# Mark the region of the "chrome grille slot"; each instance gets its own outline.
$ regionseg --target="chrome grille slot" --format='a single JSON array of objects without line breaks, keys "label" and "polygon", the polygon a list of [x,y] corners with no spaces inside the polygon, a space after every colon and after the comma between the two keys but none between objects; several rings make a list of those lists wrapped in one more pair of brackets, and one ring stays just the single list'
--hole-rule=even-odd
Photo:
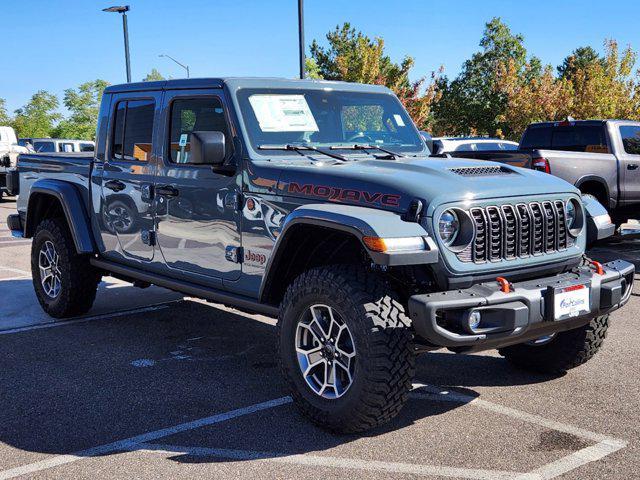
[{"label": "chrome grille slot", "polygon": [[504,258],[511,259],[516,258],[517,254],[517,241],[518,225],[515,209],[512,205],[505,205],[501,207],[504,220]]},{"label": "chrome grille slot", "polygon": [[500,261],[502,258],[502,243],[503,231],[502,218],[500,214],[500,210],[496,207],[487,207],[486,211],[488,222],[488,227],[489,261]]},{"label": "chrome grille slot", "polygon": [[545,214],[545,252],[549,253],[557,250],[557,230],[556,225],[557,221],[555,209],[551,202],[543,202],[542,207]]},{"label": "chrome grille slot", "polygon": [[518,256],[522,257],[526,257],[530,256],[531,246],[531,223],[532,219],[530,211],[526,204],[518,204],[516,207],[520,224],[520,236]]},{"label": "chrome grille slot", "polygon": [[562,250],[567,248],[567,234],[568,232],[566,224],[566,214],[565,205],[563,201],[559,200],[555,202],[556,211],[558,222],[558,227],[557,231],[558,239],[558,249]]},{"label": "chrome grille slot", "polygon": [[532,214],[532,239],[531,254],[534,255],[544,253],[544,216],[540,204],[536,203],[530,203],[529,207]]},{"label": "chrome grille slot", "polygon": [[487,232],[485,215],[482,209],[478,208],[472,208],[470,213],[475,225],[475,240],[472,253],[472,260],[476,263],[481,263],[487,261],[486,248],[487,243],[486,238]]},{"label": "chrome grille slot", "polygon": [[558,252],[566,249],[572,245],[566,222],[565,202],[561,200],[524,203],[513,205],[508,204],[499,206],[475,207],[470,209],[469,214],[475,226],[475,237],[470,246],[457,253],[459,261],[476,263],[495,262]]}]

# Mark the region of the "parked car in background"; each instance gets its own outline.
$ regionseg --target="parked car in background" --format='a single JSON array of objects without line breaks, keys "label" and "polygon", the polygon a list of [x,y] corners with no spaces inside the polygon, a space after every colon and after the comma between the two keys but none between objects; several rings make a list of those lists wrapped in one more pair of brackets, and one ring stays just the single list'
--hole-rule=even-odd
[{"label": "parked car in background", "polygon": [[637,217],[635,210],[640,203],[640,122],[625,120],[589,120],[577,121],[570,119],[566,121],[534,123],[528,126],[523,135],[518,150],[509,152],[498,150],[480,152],[472,151],[452,151],[451,155],[457,157],[491,160],[516,166],[532,168],[560,177],[578,187],[582,193],[594,196],[600,203],[606,207],[615,223],[619,225],[628,219]]},{"label": "parked car in background", "polygon": [[434,137],[432,154],[441,154],[455,152],[461,152],[492,151],[496,150],[503,151],[514,151],[518,149],[518,143],[511,141],[493,138],[481,137]]},{"label": "parked car in background", "polygon": [[26,147],[31,145],[36,153],[56,153],[91,152],[95,151],[95,142],[86,140],[65,139],[53,138],[22,138],[17,142],[21,145]]},{"label": "parked car in background", "polygon": [[27,153],[27,149],[19,145],[14,129],[8,126],[0,126],[0,201],[5,194],[13,194],[13,189],[11,179],[15,180],[15,186],[17,189],[17,174],[15,169],[18,155],[22,153]]}]

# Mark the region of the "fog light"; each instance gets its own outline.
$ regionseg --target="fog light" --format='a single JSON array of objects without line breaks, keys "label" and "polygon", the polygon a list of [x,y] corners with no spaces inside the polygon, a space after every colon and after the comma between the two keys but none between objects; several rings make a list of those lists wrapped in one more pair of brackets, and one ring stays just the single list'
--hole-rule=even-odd
[{"label": "fog light", "polygon": [[471,331],[474,332],[477,330],[480,325],[481,321],[481,313],[478,311],[471,311],[468,317],[468,326]]}]

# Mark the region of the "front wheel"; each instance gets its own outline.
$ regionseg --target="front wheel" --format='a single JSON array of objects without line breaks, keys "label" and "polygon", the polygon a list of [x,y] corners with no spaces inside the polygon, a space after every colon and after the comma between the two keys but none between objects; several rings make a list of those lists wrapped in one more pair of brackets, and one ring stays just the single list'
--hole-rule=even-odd
[{"label": "front wheel", "polygon": [[581,327],[526,343],[511,346],[500,349],[499,353],[516,366],[524,369],[544,373],[559,374],[585,363],[595,355],[603,344],[608,328],[608,315],[593,317],[589,323]]},{"label": "front wheel", "polygon": [[101,273],[89,264],[88,257],[77,253],[73,239],[64,220],[57,218],[43,220],[38,226],[32,243],[31,262],[33,284],[38,301],[45,312],[53,318],[65,318],[84,314],[90,309],[94,302],[98,285],[101,279]]},{"label": "front wheel", "polygon": [[355,266],[338,265],[313,269],[302,274],[290,285],[282,302],[278,324],[278,343],[281,367],[290,387],[291,394],[298,409],[315,423],[330,430],[345,433],[363,431],[385,423],[397,415],[404,404],[411,389],[414,370],[414,359],[410,321],[396,296],[378,275]]}]

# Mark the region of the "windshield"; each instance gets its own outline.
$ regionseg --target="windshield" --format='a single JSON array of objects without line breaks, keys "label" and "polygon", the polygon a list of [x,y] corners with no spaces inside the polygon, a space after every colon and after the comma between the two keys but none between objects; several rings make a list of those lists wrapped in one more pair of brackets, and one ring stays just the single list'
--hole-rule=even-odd
[{"label": "windshield", "polygon": [[[240,108],[251,144],[254,150],[271,145],[308,145],[316,147],[347,147],[356,144],[369,144],[402,152],[419,152],[424,150],[425,146],[411,120],[398,100],[390,94],[365,93],[329,90],[299,89],[244,89],[237,92]],[[275,150],[268,153],[291,154],[285,150]]]}]

